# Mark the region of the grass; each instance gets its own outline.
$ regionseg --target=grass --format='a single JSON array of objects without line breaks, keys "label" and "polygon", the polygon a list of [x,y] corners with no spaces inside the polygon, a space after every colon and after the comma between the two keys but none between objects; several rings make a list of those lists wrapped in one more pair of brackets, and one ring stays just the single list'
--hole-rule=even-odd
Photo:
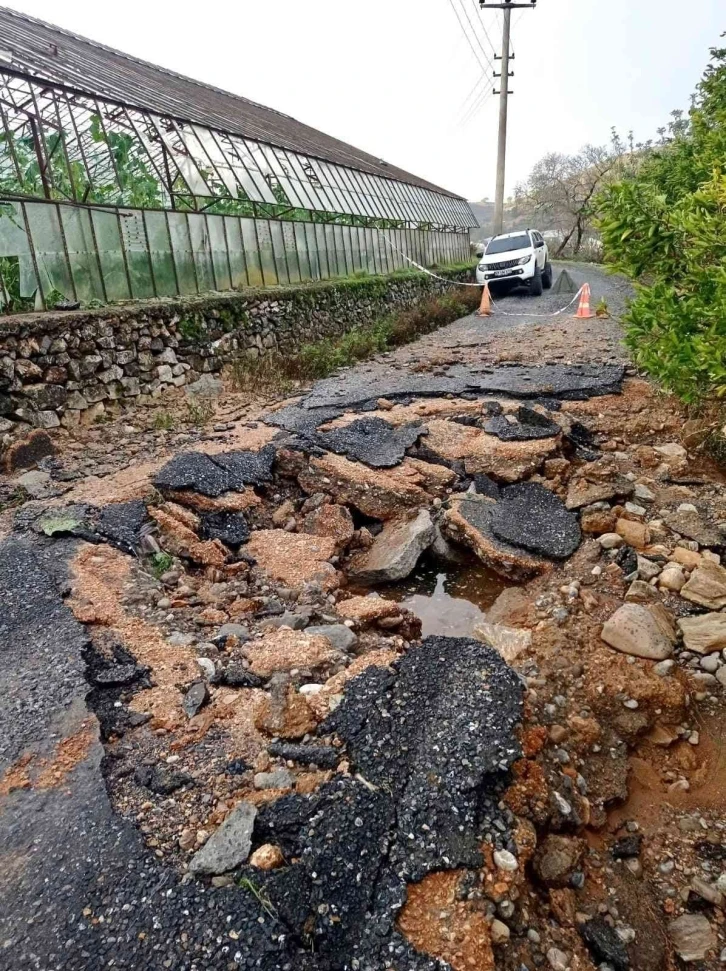
[{"label": "grass", "polygon": [[255,884],[249,878],[245,877],[240,879],[239,886],[253,894],[260,904],[265,912],[271,917],[275,917],[276,913],[275,908],[264,891]]},{"label": "grass", "polygon": [[187,420],[190,424],[201,427],[211,420],[215,413],[215,407],[211,400],[207,398],[193,398],[189,395],[186,399]]},{"label": "grass", "polygon": [[410,342],[469,313],[478,306],[480,297],[479,290],[473,288],[456,294],[427,298],[411,309],[399,311],[382,318],[367,326],[355,327],[338,338],[326,339],[305,345],[296,353],[288,355],[273,354],[254,359],[242,358],[233,364],[230,370],[232,381],[237,388],[252,393],[289,390],[296,385],[325,377],[342,367],[349,366],[383,352]]},{"label": "grass", "polygon": [[156,579],[160,579],[161,576],[172,568],[174,564],[174,558],[168,553],[162,552],[151,555],[151,570]]},{"label": "grass", "polygon": [[156,431],[170,431],[174,429],[175,425],[175,418],[168,412],[161,412],[156,414],[154,418],[153,426]]}]

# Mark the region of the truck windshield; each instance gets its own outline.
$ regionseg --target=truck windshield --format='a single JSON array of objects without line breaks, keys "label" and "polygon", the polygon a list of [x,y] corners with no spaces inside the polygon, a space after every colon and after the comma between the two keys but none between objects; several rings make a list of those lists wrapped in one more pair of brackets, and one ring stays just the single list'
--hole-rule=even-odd
[{"label": "truck windshield", "polygon": [[527,233],[522,233],[516,235],[504,238],[500,237],[492,239],[489,244],[486,251],[486,255],[498,254],[512,251],[524,248],[531,247],[531,242]]}]

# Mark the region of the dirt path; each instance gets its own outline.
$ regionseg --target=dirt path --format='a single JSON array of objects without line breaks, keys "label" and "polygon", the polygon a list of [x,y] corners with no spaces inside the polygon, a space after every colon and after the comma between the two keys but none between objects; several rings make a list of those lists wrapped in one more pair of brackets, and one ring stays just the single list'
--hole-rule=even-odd
[{"label": "dirt path", "polygon": [[[514,294],[489,318],[467,317],[410,345],[320,382],[296,400],[264,403],[230,390],[194,424],[184,399],[121,416],[61,446],[28,499],[4,482],[11,503],[2,518],[0,648],[4,674],[0,714],[0,830],[3,834],[0,919],[3,967],[28,969],[164,968],[429,969],[618,969],[649,971],[694,961],[709,971],[721,966],[726,876],[723,797],[726,664],[726,505],[721,475],[682,445],[682,410],[631,370],[617,319],[541,317],[567,301],[549,293],[537,300]],[[628,287],[593,267],[570,267],[617,314]]]}]

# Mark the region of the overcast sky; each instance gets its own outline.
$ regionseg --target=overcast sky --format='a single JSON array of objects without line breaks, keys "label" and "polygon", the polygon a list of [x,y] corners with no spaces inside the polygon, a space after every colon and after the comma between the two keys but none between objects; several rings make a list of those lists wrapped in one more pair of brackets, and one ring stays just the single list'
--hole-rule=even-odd
[{"label": "overcast sky", "polygon": [[[491,85],[489,80],[479,83],[483,73],[467,41],[467,35],[483,61],[479,43],[491,55],[491,46],[477,23],[477,0],[367,0],[363,4],[332,0],[243,0],[237,3],[208,0],[192,4],[185,0],[127,0],[104,3],[93,0],[11,0],[12,7],[140,57],[268,105],[473,200],[493,196],[496,148],[497,100],[492,97],[468,120],[467,111]],[[507,186],[509,192],[548,150],[573,151],[586,142],[605,143],[614,124],[623,134],[632,129],[639,140],[653,136],[673,108],[684,107],[708,60],[708,50],[726,28],[726,2],[716,0],[539,0],[536,10],[514,11],[514,53]],[[493,44],[501,43],[501,14],[493,9],[482,16]],[[466,37],[451,7],[456,7],[467,30]]]}]

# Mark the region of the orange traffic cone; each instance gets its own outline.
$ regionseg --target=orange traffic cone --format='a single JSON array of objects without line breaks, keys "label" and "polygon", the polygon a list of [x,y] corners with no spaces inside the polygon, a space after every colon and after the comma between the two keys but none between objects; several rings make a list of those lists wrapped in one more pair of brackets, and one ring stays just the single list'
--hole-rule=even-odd
[{"label": "orange traffic cone", "polygon": [[488,284],[485,284],[483,288],[481,303],[478,313],[479,316],[488,316],[492,315],[492,303]]},{"label": "orange traffic cone", "polygon": [[580,300],[577,311],[575,315],[575,319],[590,319],[596,316],[591,310],[590,305],[590,285],[587,283],[583,286]]}]

